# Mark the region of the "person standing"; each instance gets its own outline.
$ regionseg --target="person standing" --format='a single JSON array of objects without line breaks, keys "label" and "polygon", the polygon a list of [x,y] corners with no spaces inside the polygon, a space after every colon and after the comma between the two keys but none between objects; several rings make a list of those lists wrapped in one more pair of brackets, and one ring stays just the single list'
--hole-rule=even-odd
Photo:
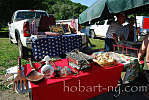
[{"label": "person standing", "polygon": [[130,17],[132,18],[128,18],[128,24],[124,26],[124,35],[123,33],[124,40],[134,42],[136,42],[137,38],[136,33],[136,28],[134,27],[135,19],[134,17]]},{"label": "person standing", "polygon": [[113,51],[113,44],[116,44],[118,41],[118,36],[120,38],[123,33],[123,25],[122,25],[125,21],[125,15],[122,13],[118,13],[116,17],[117,17],[117,21],[113,21],[111,22],[107,32],[106,34],[105,43],[105,50],[106,52]]},{"label": "person standing", "polygon": [[149,35],[146,35],[143,40],[142,43],[141,47],[140,47],[138,55],[138,59],[140,60],[144,59],[144,56],[146,56],[146,62],[149,69]]},{"label": "person standing", "polygon": [[[144,38],[141,46],[138,54],[138,57],[139,63],[142,59],[143,61],[146,60],[146,62],[147,68],[144,68],[142,69],[144,74],[143,78],[146,78],[147,82],[147,90],[143,95],[149,99],[149,35],[146,35]],[[143,58],[146,56],[146,59]]]}]

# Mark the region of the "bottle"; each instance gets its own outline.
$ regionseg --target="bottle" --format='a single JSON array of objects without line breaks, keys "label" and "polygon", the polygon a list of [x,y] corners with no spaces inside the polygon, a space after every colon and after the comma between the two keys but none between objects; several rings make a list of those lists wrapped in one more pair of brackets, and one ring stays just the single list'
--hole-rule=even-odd
[{"label": "bottle", "polygon": [[44,59],[46,62],[46,64],[41,68],[41,72],[44,76],[46,78],[51,78],[51,76],[52,76],[54,72],[54,68],[52,67],[53,66],[49,64],[50,57],[49,56],[45,56]]}]

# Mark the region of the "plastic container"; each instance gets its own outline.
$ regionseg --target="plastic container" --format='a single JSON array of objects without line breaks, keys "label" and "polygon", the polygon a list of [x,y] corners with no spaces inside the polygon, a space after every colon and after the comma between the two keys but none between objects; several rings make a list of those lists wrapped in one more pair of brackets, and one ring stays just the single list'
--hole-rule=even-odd
[{"label": "plastic container", "polygon": [[44,76],[46,78],[51,78],[51,76],[52,76],[54,72],[54,67],[53,69],[52,65],[49,64],[49,60],[50,60],[49,56],[45,56],[44,61],[45,59],[46,63],[41,69],[41,72]]}]

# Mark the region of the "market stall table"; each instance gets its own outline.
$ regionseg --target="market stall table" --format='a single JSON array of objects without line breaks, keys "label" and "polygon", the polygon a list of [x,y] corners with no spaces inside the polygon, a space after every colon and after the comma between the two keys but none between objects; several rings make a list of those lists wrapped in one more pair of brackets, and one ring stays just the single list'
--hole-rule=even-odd
[{"label": "market stall table", "polygon": [[38,61],[42,59],[47,55],[51,57],[55,57],[58,56],[63,55],[68,52],[70,52],[74,49],[77,49],[81,51],[82,49],[82,42],[83,35],[71,34],[67,35],[55,36],[48,36],[45,38],[38,38],[34,40],[33,38],[32,46],[33,58]]},{"label": "market stall table", "polygon": [[116,53],[114,54],[118,54],[120,58],[124,59],[126,61],[121,63],[124,64],[124,68],[123,72],[126,72],[124,77],[123,80],[124,85],[125,83],[134,81],[137,76],[138,78],[138,75],[140,71],[140,65],[137,58],[135,57],[128,56],[121,54]]},{"label": "market stall table", "polygon": [[142,65],[140,65],[137,57],[127,56],[126,55],[114,52],[96,52],[92,54],[95,55],[102,55],[104,57],[103,55],[106,54],[107,54],[111,57],[118,63],[122,63],[124,66],[124,68],[122,72],[122,78],[121,76],[122,81],[122,85],[123,84],[134,81],[139,75],[139,73],[142,69],[141,68]]},{"label": "market stall table", "polygon": [[[136,77],[138,77],[140,70],[140,65],[137,57],[139,50],[140,46],[140,42],[136,43],[130,42],[126,42],[128,43],[124,42],[124,43],[122,42],[118,43],[120,44],[114,45],[113,44],[114,50],[114,52],[117,52],[115,48],[117,47],[119,48],[119,52],[114,54],[118,56],[122,59],[124,60],[122,61],[125,61],[120,63],[124,64],[124,70],[125,68],[124,72],[126,72],[123,78],[123,83],[133,82],[131,81],[135,80]],[[125,43],[126,43],[127,44],[123,44]],[[118,54],[121,53],[123,54]]]},{"label": "market stall table", "polygon": [[[39,82],[35,83],[30,82],[31,86],[33,100],[45,100],[50,99],[57,100],[61,99],[70,100],[85,100],[104,93],[109,91],[116,87],[121,75],[122,69],[123,71],[124,65],[122,64],[118,64],[114,66],[101,67],[97,64],[96,63],[92,63],[91,68],[86,70],[85,72],[80,72],[80,74],[75,76],[73,75],[72,77],[72,75],[65,77],[53,77],[50,79],[44,79]],[[61,59],[57,61],[56,60],[55,64],[62,67],[66,66],[70,67],[68,64],[68,60],[66,59]],[[27,64],[23,66],[25,75],[26,75],[31,71],[30,66],[31,65]],[[33,64],[37,67],[40,67],[40,64],[38,63]]]}]

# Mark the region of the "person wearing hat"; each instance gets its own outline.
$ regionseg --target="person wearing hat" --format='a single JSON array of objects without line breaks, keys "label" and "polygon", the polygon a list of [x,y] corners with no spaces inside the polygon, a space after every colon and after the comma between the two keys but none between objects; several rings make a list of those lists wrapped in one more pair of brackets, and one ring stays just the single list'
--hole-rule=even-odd
[{"label": "person wearing hat", "polygon": [[121,35],[122,33],[123,35],[123,25],[122,25],[125,21],[125,15],[123,13],[119,13],[115,16],[117,17],[117,21],[110,21],[110,24],[108,30],[106,34],[105,43],[105,52],[113,51],[113,44],[116,44],[118,41],[118,36],[120,39]]}]

